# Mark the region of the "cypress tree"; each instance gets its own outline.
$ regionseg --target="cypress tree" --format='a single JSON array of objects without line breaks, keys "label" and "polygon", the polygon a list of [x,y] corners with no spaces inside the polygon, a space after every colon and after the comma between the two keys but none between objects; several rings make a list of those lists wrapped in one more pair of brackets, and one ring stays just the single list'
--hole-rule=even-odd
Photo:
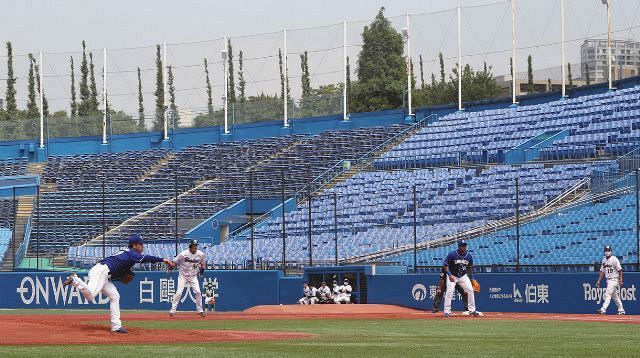
[{"label": "cypress tree", "polygon": [[159,130],[163,129],[164,105],[164,100],[163,65],[161,55],[161,46],[157,44],[156,51],[156,89],[155,93],[156,101],[155,117],[153,125],[153,130]]},{"label": "cypress tree", "polygon": [[212,93],[212,89],[210,79],[208,67],[208,62],[206,58],[203,59],[204,63],[205,77],[206,81],[207,95],[207,103],[208,113],[211,117],[213,114]]},{"label": "cypress tree", "polygon": [[[350,60],[348,56],[346,58],[346,88],[347,98],[351,98],[351,92],[352,88],[350,74],[351,70],[350,69]],[[347,103],[347,107],[349,103],[349,101],[348,100]]]},{"label": "cypress tree", "polygon": [[283,69],[283,61],[282,52],[280,48],[278,51],[279,65],[279,69],[281,85],[281,99],[285,99],[285,81]]},{"label": "cypress tree", "polygon": [[16,82],[16,78],[14,76],[13,61],[12,46],[11,42],[6,42],[7,54],[7,79],[6,81],[7,85],[5,97],[5,109],[8,114],[12,115],[17,111],[16,92],[15,86]]},{"label": "cypress tree", "polygon": [[39,113],[38,107],[36,103],[35,73],[34,64],[35,61],[32,54],[30,52],[28,55],[29,62],[28,81],[28,91],[27,114],[27,118],[34,118],[38,117]]},{"label": "cypress tree", "polygon": [[89,74],[88,63],[86,55],[86,44],[83,39],[82,44],[83,51],[82,49],[81,74],[81,79],[79,88],[80,90],[80,103],[78,113],[79,116],[86,116],[89,114],[91,106],[91,93],[89,89],[88,80]]},{"label": "cypress tree", "polygon": [[573,81],[571,69],[571,65],[569,62],[567,66],[568,68],[568,82],[570,87],[574,86],[573,85]]},{"label": "cypress tree", "polygon": [[139,67],[137,68],[138,86],[138,116],[139,114],[137,126],[139,130],[143,131],[146,129],[145,122],[145,117],[143,99],[142,87],[141,78],[141,71]]},{"label": "cypress tree", "polygon": [[175,127],[178,128],[179,126],[179,119],[177,107],[175,103],[175,93],[174,78],[172,70],[172,66],[167,66],[167,78],[168,92],[171,112],[173,117],[175,121]]},{"label": "cypress tree", "polygon": [[530,54],[527,59],[528,67],[527,71],[528,73],[528,87],[527,91],[530,93],[533,92],[534,88],[533,83],[533,78],[532,61],[532,57]]},{"label": "cypress tree", "polygon": [[236,102],[235,85],[234,77],[235,79],[233,60],[233,49],[230,41],[228,41],[228,60],[227,58],[228,64],[228,98],[231,104],[232,103]]},{"label": "cypress tree", "polygon": [[423,60],[422,55],[419,55],[420,76],[421,78],[421,89],[424,89],[425,87],[424,75],[423,68]]},{"label": "cypress tree", "polygon": [[239,95],[239,101],[241,102],[245,102],[246,100],[245,90],[246,88],[246,82],[244,78],[243,63],[243,51],[239,51],[239,68],[238,75],[239,83],[238,87]]},{"label": "cypress tree", "polygon": [[70,60],[71,80],[71,117],[74,118],[77,116],[78,110],[78,104],[76,100],[75,74],[73,56],[70,56]]},{"label": "cypress tree", "polygon": [[[36,61],[35,58],[32,57],[33,64],[34,68],[34,72],[35,80],[37,84],[37,92],[40,93],[41,91],[40,70],[39,66]],[[47,101],[44,89],[42,89],[42,110],[44,117],[48,117],[49,115],[48,101]]]},{"label": "cypress tree", "polygon": [[443,85],[446,83],[445,71],[443,55],[440,51],[439,55],[440,73],[440,84]]},{"label": "cypress tree", "polygon": [[95,77],[93,58],[92,53],[89,53],[90,65],[90,89],[91,93],[90,104],[91,102],[90,113],[94,114],[99,111],[99,105],[97,89]]},{"label": "cypress tree", "polygon": [[588,63],[585,63],[585,75],[586,85],[590,85],[591,83],[591,81],[590,76]]},{"label": "cypress tree", "polygon": [[302,75],[301,77],[302,87],[302,96],[307,96],[311,94],[311,90],[310,79],[308,64],[308,52],[306,51],[302,54],[300,54]]}]

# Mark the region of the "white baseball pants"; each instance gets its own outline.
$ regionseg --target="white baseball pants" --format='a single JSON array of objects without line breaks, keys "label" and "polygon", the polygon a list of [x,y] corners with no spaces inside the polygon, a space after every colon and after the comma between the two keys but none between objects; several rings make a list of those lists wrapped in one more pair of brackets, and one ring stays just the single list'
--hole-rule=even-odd
[{"label": "white baseball pants", "polygon": [[452,299],[455,289],[456,284],[460,285],[460,286],[464,291],[467,295],[468,303],[467,303],[469,312],[474,312],[476,311],[474,295],[473,287],[469,278],[466,274],[461,277],[455,278],[454,283],[450,281],[449,277],[446,277],[447,290],[445,296],[444,313],[451,313],[451,307]]},{"label": "white baseball pants", "polygon": [[197,276],[190,278],[186,278],[179,275],[178,279],[178,283],[176,291],[173,297],[170,313],[175,313],[183,292],[185,288],[189,289],[190,288],[193,290],[197,311],[199,313],[203,312],[202,296]]},{"label": "white baseball pants", "polygon": [[341,294],[334,299],[334,303],[337,304],[349,304],[350,302],[350,296],[348,295]]},{"label": "white baseball pants", "polygon": [[78,289],[87,300],[92,300],[101,292],[107,296],[110,302],[110,317],[112,326],[111,329],[113,331],[117,330],[121,327],[120,312],[120,295],[116,287],[109,279],[109,269],[106,265],[98,263],[89,271],[88,276],[89,282],[85,283],[75,275],[72,286]]},{"label": "white baseball pants", "polygon": [[607,288],[605,292],[603,305],[601,309],[602,312],[606,312],[612,298],[617,306],[618,312],[624,312],[622,301],[619,294],[619,284],[618,279],[611,279],[607,281]]}]

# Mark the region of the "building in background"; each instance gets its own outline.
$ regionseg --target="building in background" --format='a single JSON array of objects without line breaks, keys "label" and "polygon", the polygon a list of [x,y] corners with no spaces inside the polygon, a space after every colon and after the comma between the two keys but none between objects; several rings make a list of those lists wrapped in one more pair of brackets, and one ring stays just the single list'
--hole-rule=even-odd
[{"label": "building in background", "polygon": [[[611,46],[612,52],[612,76],[614,80],[635,76],[640,74],[640,42],[625,40],[612,40]],[[592,83],[608,81],[607,39],[586,39],[581,46],[581,70],[584,72],[588,67],[589,77]],[[582,79],[586,79],[586,74]]]}]

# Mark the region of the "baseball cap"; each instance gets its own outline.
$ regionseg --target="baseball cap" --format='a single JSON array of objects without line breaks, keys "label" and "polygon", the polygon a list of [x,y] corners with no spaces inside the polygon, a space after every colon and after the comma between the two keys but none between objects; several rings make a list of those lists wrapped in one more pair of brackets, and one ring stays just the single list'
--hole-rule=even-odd
[{"label": "baseball cap", "polygon": [[136,244],[142,244],[143,242],[143,241],[140,235],[136,234],[132,234],[128,241],[129,246]]},{"label": "baseball cap", "polygon": [[467,242],[464,240],[460,240],[458,243],[458,247],[460,247],[467,246]]}]

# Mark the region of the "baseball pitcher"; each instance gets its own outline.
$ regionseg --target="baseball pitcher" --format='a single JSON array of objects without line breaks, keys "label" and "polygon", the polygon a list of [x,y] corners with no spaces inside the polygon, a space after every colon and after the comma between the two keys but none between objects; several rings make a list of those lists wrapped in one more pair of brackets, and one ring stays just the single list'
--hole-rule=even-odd
[{"label": "baseball pitcher", "polygon": [[612,254],[612,248],[609,244],[604,247],[604,258],[602,259],[600,271],[598,280],[596,284],[596,288],[600,288],[600,283],[603,277],[606,277],[607,282],[607,286],[602,307],[596,311],[599,314],[605,314],[612,297],[618,309],[618,315],[624,315],[625,313],[621,299],[619,295],[619,289],[623,286],[622,268],[618,258]]},{"label": "baseball pitcher", "polygon": [[122,325],[120,318],[120,295],[113,281],[120,281],[126,284],[130,282],[133,278],[134,274],[131,269],[136,263],[159,262],[163,262],[172,268],[176,264],[167,258],[163,258],[142,254],[144,247],[142,238],[139,235],[135,234],[128,239],[128,246],[129,250],[119,252],[118,254],[108,257],[100,261],[90,270],[88,275],[89,279],[88,283],[84,283],[75,273],[68,276],[64,282],[64,286],[71,285],[79,290],[87,300],[93,300],[101,291],[109,298],[110,304],[111,331],[117,333],[129,333]]},{"label": "baseball pitcher", "polygon": [[179,302],[183,293],[184,289],[189,287],[193,290],[195,297],[197,312],[204,318],[206,313],[203,311],[202,296],[198,276],[203,277],[206,265],[206,258],[204,253],[198,249],[198,242],[195,240],[191,240],[187,249],[178,254],[175,260],[179,270],[178,283],[176,292],[173,297],[171,309],[169,313],[170,317],[174,317]]},{"label": "baseball pitcher", "polygon": [[470,316],[478,316],[481,314],[476,311],[474,295],[474,291],[471,282],[473,259],[470,253],[467,252],[467,242],[463,240],[458,243],[458,250],[450,252],[444,262],[444,268],[448,278],[445,297],[444,316],[449,317],[451,313],[451,303],[456,284],[460,285],[466,294],[467,298],[468,311]]}]

